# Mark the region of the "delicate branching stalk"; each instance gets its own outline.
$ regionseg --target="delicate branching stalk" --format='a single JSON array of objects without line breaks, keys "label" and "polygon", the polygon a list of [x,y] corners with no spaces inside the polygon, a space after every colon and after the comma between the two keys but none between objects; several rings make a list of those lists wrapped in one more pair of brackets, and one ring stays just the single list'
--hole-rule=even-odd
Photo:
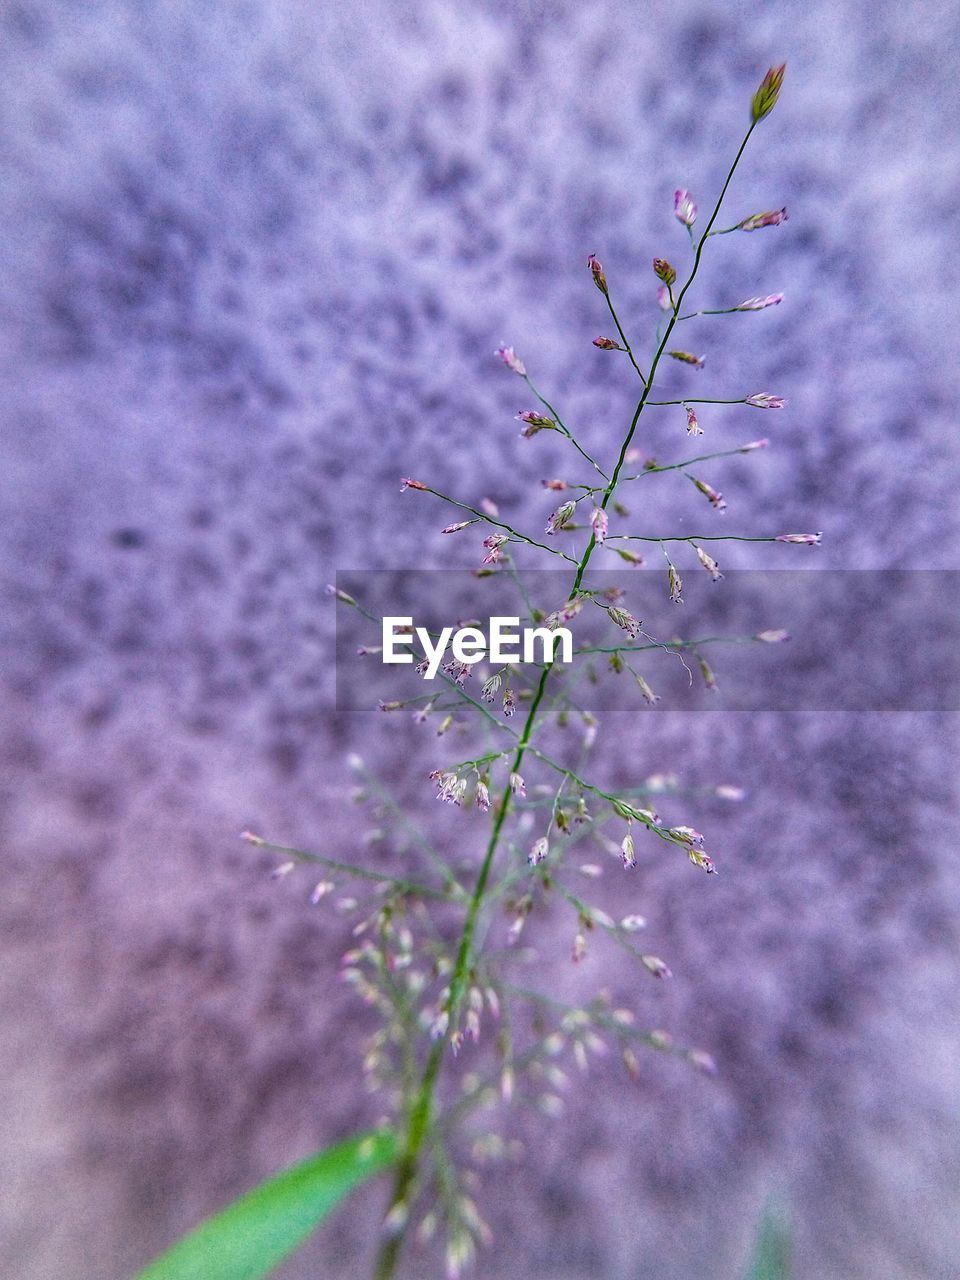
[{"label": "delicate branching stalk", "polygon": [[[708,238],[738,229],[749,231],[784,220],[786,213],[755,215],[721,231],[714,228],[732,179],[755,128],[775,105],[784,70],[776,67],[767,77],[753,99],[750,123],[705,226],[698,235],[694,231],[697,209],[687,192],[677,191],[674,212],[688,232],[695,257],[684,282],[677,287],[677,271],[664,259],[654,259],[654,269],[664,286],[667,315],[647,372],[642,371],[611,298],[605,272],[593,255],[588,259],[594,282],[603,295],[620,341],[596,339],[597,348],[625,351],[643,387],[608,475],[568,429],[551,403],[536,389],[512,348],[500,348],[501,359],[522,378],[549,417],[530,410],[520,414],[529,436],[544,428],[560,431],[606,482],[595,486],[550,482],[548,488],[581,490],[579,496],[560,505],[547,526],[551,535],[578,528],[572,519],[580,502],[590,498],[594,507],[588,539],[578,558],[520,532],[497,516],[414,481],[409,487],[429,492],[505,533],[487,540],[488,561],[502,559],[504,540],[556,554],[576,567],[566,596],[574,613],[583,594],[584,577],[598,547],[610,542],[686,543],[695,546],[700,561],[716,579],[721,576],[715,562],[700,544],[722,541],[761,542],[815,540],[814,535],[691,534],[667,536],[608,533],[607,513],[621,484],[675,469],[688,476],[716,507],[723,502],[714,489],[685,470],[691,465],[762,447],[764,440],[736,449],[714,451],[664,466],[652,462],[640,473],[625,475],[625,468],[642,415],[647,407],[685,406],[691,433],[701,430],[690,405],[714,404],[782,407],[780,398],[758,394],[733,398],[687,397],[681,400],[653,400],[650,394],[676,324],[699,315],[759,310],[780,301],[779,295],[749,300],[739,306],[682,313],[683,302],[697,279]],[[669,828],[653,813],[591,782],[546,754],[533,741],[555,664],[547,660],[539,670],[521,730],[517,734],[463,690],[461,680],[448,680],[456,694],[515,739],[509,759],[509,778],[492,807],[490,833],[466,911],[435,1034],[417,1087],[407,1100],[404,1142],[396,1170],[385,1232],[375,1266],[375,1280],[391,1280],[406,1232],[423,1150],[434,1128],[434,1097],[448,1042],[457,1030],[475,960],[474,939],[524,762],[528,755],[560,775],[561,783],[551,794],[548,825],[529,857],[535,882],[553,886],[577,913],[583,927],[599,926],[639,958],[655,977],[669,972],[663,962],[634,948],[618,925],[599,916],[576,893],[556,880],[549,844],[563,814],[564,795],[568,786],[605,804],[628,825],[621,847],[625,867],[635,862],[632,826],[635,822],[666,841],[683,846],[693,861],[711,871],[713,865],[701,850],[702,838],[689,827]],[[709,643],[761,641],[761,636],[631,644],[580,646],[578,654],[622,655],[659,648],[692,650],[706,676],[709,671],[699,651]],[[611,618],[635,637],[636,629],[622,609],[604,604]],[[668,352],[676,359],[699,366],[701,358],[680,350]],[[679,600],[681,582],[671,562],[671,589]],[[573,958],[585,943],[578,933]],[[503,883],[515,883],[522,873],[514,872]],[[460,778],[463,762],[448,777]],[[627,1022],[622,1017],[616,1027],[623,1032]],[[459,1274],[459,1263],[454,1263],[450,1274]],[[647,683],[634,671],[641,688]],[[656,698],[646,685],[649,701]]]},{"label": "delicate branching stalk", "polygon": [[[357,882],[374,899],[336,898],[338,911],[360,911],[342,975],[385,1022],[365,1045],[364,1073],[370,1087],[387,1094],[399,1133],[392,1187],[374,1267],[374,1280],[391,1280],[422,1201],[432,1189],[436,1199],[416,1229],[422,1242],[431,1237],[442,1215],[447,1224],[447,1276],[457,1280],[489,1232],[460,1177],[452,1147],[459,1118],[497,1095],[508,1104],[530,1083],[547,1082],[535,1103],[548,1114],[559,1112],[565,1074],[553,1059],[567,1047],[580,1071],[615,1045],[630,1076],[638,1076],[637,1047],[677,1054],[699,1071],[713,1073],[713,1059],[702,1050],[677,1046],[666,1032],[636,1028],[632,1011],[612,1009],[601,999],[578,1008],[505,980],[506,959],[538,904],[552,897],[572,923],[571,962],[580,962],[598,935],[629,954],[654,981],[670,978],[668,964],[635,941],[647,922],[634,912],[616,921],[588,900],[586,885],[603,874],[605,859],[621,874],[635,868],[649,834],[708,874],[717,870],[698,831],[659,816],[656,800],[705,793],[656,776],[617,791],[595,779],[588,760],[598,725],[576,681],[610,670],[649,708],[661,700],[641,668],[643,655],[658,651],[679,660],[691,682],[697,670],[710,691],[718,684],[704,652],[712,645],[780,643],[788,634],[772,629],[751,635],[656,639],[625,606],[624,592],[585,581],[598,549],[631,566],[644,562],[629,543],[659,545],[670,600],[683,604],[682,553],[718,583],[724,576],[708,546],[725,541],[817,545],[820,533],[644,535],[611,524],[629,514],[618,496],[621,486],[675,471],[694,486],[683,496],[722,512],[724,497],[699,473],[699,465],[765,449],[766,438],[662,464],[651,458],[633,471],[642,455],[632,446],[646,409],[674,407],[688,438],[706,433],[694,405],[739,405],[762,409],[782,409],[783,397],[762,391],[728,398],[652,399],[663,357],[697,372],[705,357],[676,346],[675,327],[695,317],[761,311],[780,304],[782,294],[748,298],[735,306],[683,311],[711,236],[781,225],[787,210],[751,215],[724,229],[714,227],[752,131],[775,106],[784,73],[772,68],[752,99],[750,124],[701,231],[697,203],[685,189],[676,190],[673,210],[693,254],[685,274],[661,256],[652,259],[661,317],[648,367],[643,369],[614,304],[605,269],[592,253],[587,264],[618,335],[593,339],[598,351],[625,353],[640,382],[640,393],[610,464],[597,461],[535,385],[513,347],[500,346],[497,356],[522,381],[538,406],[519,410],[525,440],[553,431],[569,441],[593,475],[543,480],[546,490],[561,495],[546,522],[545,542],[504,519],[493,501],[466,502],[410,477],[401,488],[434,496],[466,516],[440,530],[451,537],[475,527],[483,532],[477,576],[500,574],[515,585],[528,617],[551,640],[588,617],[608,634],[596,640],[564,634],[578,665],[564,681],[553,649],[523,663],[496,658],[479,691],[466,687],[473,665],[461,651],[444,663],[441,634],[403,622],[402,641],[430,691],[379,702],[382,712],[411,714],[418,725],[432,720],[449,762],[431,774],[440,800],[487,815],[490,826],[472,886],[412,825],[356,760],[364,794],[392,824],[402,851],[413,841],[433,866],[423,880],[375,872],[335,857],[245,837],[283,860],[273,874],[285,881],[301,862],[319,864],[325,876],[310,894],[314,903],[330,898],[337,878]],[[440,1105],[438,1087],[448,1055],[478,1036],[484,1019],[499,1019],[496,1074],[465,1078],[462,1097]],[[517,556],[527,546],[572,566],[559,598],[541,609],[523,578]],[[539,732],[546,723],[581,726],[581,749],[572,768]],[[507,946],[494,946],[485,938],[495,903],[510,917]],[[336,599],[376,625],[386,625],[374,611],[340,585],[329,588]],[[534,1006],[531,1045],[511,1015],[507,999]],[[602,860],[570,865],[570,851],[582,839],[591,839]],[[467,747],[452,747],[467,716],[484,733]],[[362,645],[361,655],[385,654],[391,638],[384,628],[381,647]],[[740,788],[716,786],[705,794],[739,800]]]}]

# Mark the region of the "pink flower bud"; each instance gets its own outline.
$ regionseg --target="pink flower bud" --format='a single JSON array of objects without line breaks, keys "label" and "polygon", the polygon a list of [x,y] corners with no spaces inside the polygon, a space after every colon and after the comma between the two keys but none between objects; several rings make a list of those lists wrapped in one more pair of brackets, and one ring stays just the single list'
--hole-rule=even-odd
[{"label": "pink flower bud", "polygon": [[770,442],[766,437],[761,439],[746,443],[739,448],[740,453],[766,448]]},{"label": "pink flower bud", "polygon": [[767,116],[775,106],[780,92],[785,70],[785,63],[769,69],[752,99],[751,114],[754,123],[758,122]]},{"label": "pink flower bud", "polygon": [[718,1069],[714,1058],[708,1053],[702,1050],[692,1049],[687,1052],[687,1059],[691,1066],[703,1073],[709,1076],[714,1076],[718,1074]]},{"label": "pink flower bud", "polygon": [[779,542],[804,545],[819,545],[822,537],[822,532],[816,533],[794,533],[777,535],[775,540]]},{"label": "pink flower bud", "polygon": [[660,258],[654,258],[652,263],[655,274],[662,280],[665,285],[670,286],[676,281],[676,271],[668,261]]},{"label": "pink flower bud", "polygon": [[684,189],[677,189],[674,198],[675,206],[674,210],[675,216],[683,225],[690,227],[694,224],[697,214],[697,206],[692,199],[689,192]]},{"label": "pink flower bud", "polygon": [[552,535],[569,527],[568,522],[575,513],[576,505],[572,500],[564,503],[551,514],[545,527],[545,533]]},{"label": "pink flower bud", "polygon": [[636,567],[640,566],[645,562],[642,556],[630,550],[618,548],[612,548],[621,559]]},{"label": "pink flower bud", "polygon": [[698,663],[703,680],[707,689],[715,691],[717,687],[716,677],[706,661],[702,656],[698,656]]},{"label": "pink flower bud", "polygon": [[564,491],[569,487],[567,483],[561,479],[548,479],[541,482],[543,487],[549,490],[556,491]]},{"label": "pink flower bud", "polygon": [[602,267],[595,255],[591,254],[588,258],[587,263],[593,276],[594,282],[599,290],[606,295],[608,291],[607,281]]},{"label": "pink flower bud", "polygon": [[667,311],[672,310],[672,305],[670,299],[670,291],[666,285],[661,285],[657,291],[657,299],[658,305],[662,310]]},{"label": "pink flower bud", "polygon": [[470,520],[456,523],[444,527],[441,531],[444,534],[450,534],[458,532],[467,527],[476,521]]},{"label": "pink flower bud", "polygon": [[489,564],[498,563],[502,558],[502,548],[509,540],[508,535],[496,534],[491,535],[484,539],[482,545],[486,548],[488,553],[483,562],[485,564]]},{"label": "pink flower bud", "polygon": [[694,549],[701,564],[711,575],[713,581],[718,581],[722,579],[723,575],[720,571],[717,562],[700,546],[694,543]]},{"label": "pink flower bud", "polygon": [[784,298],[784,293],[777,293],[763,297],[759,297],[749,298],[737,305],[736,310],[745,311],[758,311],[773,306],[778,305]]},{"label": "pink flower bud", "polygon": [[660,697],[653,690],[644,677],[634,672],[637,685],[643,697],[649,704],[654,705],[660,701]]},{"label": "pink flower bud", "polygon": [[769,226],[777,226],[789,219],[787,209],[784,207],[779,210],[762,212],[749,216],[738,224],[740,230],[751,231]]},{"label": "pink flower bud", "polygon": [[504,364],[514,372],[521,376],[526,375],[526,368],[523,362],[516,354],[514,348],[501,344],[497,349],[494,354],[500,357]]},{"label": "pink flower bud", "polygon": [[603,350],[623,350],[619,343],[614,340],[607,337],[600,336],[593,340],[593,345]]},{"label": "pink flower bud", "polygon": [[711,504],[716,510],[721,511],[725,510],[727,505],[721,493],[712,488],[708,483],[695,478],[691,477],[698,490],[709,500]]},{"label": "pink flower bud", "polygon": [[628,831],[622,841],[620,849],[623,865],[625,869],[633,869],[637,864],[634,842],[632,834]]},{"label": "pink flower bud", "polygon": [[502,683],[502,678],[499,673],[495,673],[484,682],[481,691],[481,697],[484,702],[492,702],[500,688]]},{"label": "pink flower bud", "polygon": [[509,782],[512,794],[522,798],[526,796],[525,783],[523,777],[518,773],[512,772],[509,777]]},{"label": "pink flower bud", "polygon": [[602,545],[606,538],[608,530],[608,518],[606,513],[601,507],[595,507],[591,517],[591,525],[595,539],[597,544]]},{"label": "pink flower bud", "polygon": [[658,957],[651,955],[642,955],[640,959],[649,972],[656,978],[661,979],[672,976],[669,967]]},{"label": "pink flower bud", "polygon": [[667,354],[671,357],[679,361],[693,366],[699,369],[703,369],[705,362],[705,356],[697,356],[684,350],[670,350]]},{"label": "pink flower bud", "polygon": [[618,607],[610,607],[607,613],[613,622],[626,632],[631,639],[635,639],[639,633],[641,624],[631,613]]},{"label": "pink flower bud", "polygon": [[540,837],[533,844],[528,855],[528,861],[531,866],[536,866],[543,862],[548,855],[549,849],[549,844],[546,837]]},{"label": "pink flower bud", "polygon": [[331,584],[326,587],[326,594],[346,604],[352,605],[356,605],[356,600],[345,591]]},{"label": "pink flower bud", "polygon": [[407,477],[401,478],[401,492],[411,489],[423,491],[428,491],[428,486],[414,479]]},{"label": "pink flower bud", "polygon": [[747,397],[745,403],[752,406],[767,409],[780,409],[784,407],[786,403],[785,398],[778,396],[765,393],[754,393]]},{"label": "pink flower bud", "polygon": [[755,634],[753,638],[758,641],[766,643],[779,643],[787,641],[791,638],[786,630],[780,629],[769,629]]},{"label": "pink flower bud", "polygon": [[551,418],[536,411],[520,411],[515,417],[526,425],[520,434],[525,438],[530,438],[543,429],[556,429],[556,422]]},{"label": "pink flower bud", "polygon": [[687,423],[687,431],[688,435],[695,436],[704,434],[703,430],[700,426],[696,413],[691,407],[686,407]]}]

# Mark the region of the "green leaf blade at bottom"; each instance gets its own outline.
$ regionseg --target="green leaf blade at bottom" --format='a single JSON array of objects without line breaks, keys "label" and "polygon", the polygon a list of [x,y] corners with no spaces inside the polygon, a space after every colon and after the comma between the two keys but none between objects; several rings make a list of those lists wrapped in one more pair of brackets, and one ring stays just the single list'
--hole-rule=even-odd
[{"label": "green leaf blade at bottom", "polygon": [[139,1273],[135,1280],[261,1280],[306,1239],[344,1197],[359,1184],[387,1167],[396,1157],[396,1138],[392,1131],[384,1130],[359,1135],[330,1147],[264,1181],[189,1233]]}]

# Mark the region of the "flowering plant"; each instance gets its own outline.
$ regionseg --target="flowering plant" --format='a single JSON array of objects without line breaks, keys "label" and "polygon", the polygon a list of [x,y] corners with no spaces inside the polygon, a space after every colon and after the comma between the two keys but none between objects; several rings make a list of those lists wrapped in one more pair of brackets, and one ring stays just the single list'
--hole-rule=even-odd
[{"label": "flowering plant", "polygon": [[[631,1075],[643,1048],[679,1056],[699,1071],[714,1072],[714,1061],[703,1049],[677,1044],[665,1032],[638,1029],[633,1010],[613,1007],[604,996],[575,1007],[516,983],[512,973],[531,919],[548,899],[559,899],[573,911],[572,962],[583,960],[591,935],[606,935],[656,981],[671,976],[665,960],[636,944],[645,922],[633,909],[613,918],[570,885],[571,870],[588,882],[604,871],[595,861],[572,866],[575,848],[589,838],[627,874],[638,864],[640,837],[651,837],[709,875],[717,870],[704,838],[689,822],[661,818],[658,798],[671,788],[662,778],[619,792],[588,777],[585,763],[597,724],[591,712],[571,698],[561,664],[551,655],[521,666],[510,661],[487,671],[475,697],[469,689],[475,663],[456,657],[442,665],[429,631],[411,626],[402,639],[414,649],[427,692],[379,703],[385,713],[413,706],[415,722],[436,724],[442,739],[463,711],[488,733],[488,747],[462,759],[438,761],[431,777],[440,801],[488,814],[489,828],[479,862],[467,874],[433,851],[430,871],[414,879],[275,845],[247,832],[250,843],[283,856],[273,873],[283,878],[310,861],[323,869],[310,895],[357,916],[342,975],[381,1017],[365,1048],[364,1072],[389,1113],[378,1131],[322,1154],[297,1185],[324,1189],[279,1238],[274,1208],[272,1246],[246,1275],[261,1275],[355,1183],[383,1168],[392,1169],[392,1185],[373,1268],[374,1280],[391,1280],[410,1232],[422,1242],[443,1231],[447,1275],[456,1280],[490,1234],[452,1150],[463,1119],[498,1098],[509,1104],[523,1087],[547,1115],[560,1112],[566,1054],[579,1066],[616,1045]],[[749,124],[711,211],[704,217],[689,190],[676,190],[673,212],[688,236],[692,259],[685,270],[655,256],[650,298],[660,309],[651,358],[644,362],[620,321],[604,266],[592,253],[586,263],[617,335],[594,338],[598,350],[623,356],[640,385],[635,407],[612,460],[595,458],[537,387],[513,347],[501,344],[496,355],[536,402],[517,413],[526,440],[551,431],[568,442],[586,479],[544,479],[544,488],[562,496],[537,537],[508,523],[488,499],[476,506],[410,477],[401,488],[444,501],[463,517],[441,529],[447,537],[477,526],[483,531],[481,575],[520,575],[523,555],[548,556],[566,569],[566,579],[549,609],[529,605],[530,620],[549,631],[599,618],[616,642],[580,645],[573,657],[602,657],[615,673],[630,672],[643,704],[659,700],[637,663],[644,651],[659,650],[694,659],[708,688],[716,681],[703,652],[712,639],[659,641],[646,632],[618,587],[600,589],[588,575],[601,555],[630,566],[644,563],[637,544],[658,548],[665,560],[667,594],[676,605],[684,601],[679,551],[688,550],[715,583],[724,576],[711,548],[724,540],[817,545],[821,534],[777,533],[755,538],[730,533],[660,537],[620,532],[622,489],[655,474],[678,471],[716,513],[727,506],[721,493],[690,468],[767,446],[765,438],[668,463],[641,462],[633,444],[642,416],[653,408],[673,407],[689,437],[703,436],[702,407],[718,404],[780,411],[784,397],[766,392],[654,399],[658,373],[665,358],[700,372],[706,358],[675,345],[677,328],[691,318],[766,310],[782,303],[781,292],[713,308],[686,309],[712,236],[782,225],[787,210],[752,214],[725,228],[716,227],[733,175],[755,130],[776,105],[785,69],[770,69],[752,99]],[[580,718],[585,732],[579,761],[558,760],[540,733],[549,711]],[[473,1055],[456,1096],[445,1087],[453,1060],[492,1026],[487,1064]],[[477,1160],[512,1154],[510,1139],[486,1131],[470,1152]],[[374,623],[384,622],[340,582],[330,590],[339,602]],[[194,1236],[145,1273],[152,1280],[186,1275],[174,1265]],[[370,892],[337,899],[337,882],[351,878]],[[772,644],[787,638],[783,631],[765,630],[743,639]],[[507,915],[503,950],[492,946],[497,913]],[[354,763],[365,794],[378,785],[358,758]],[[223,1216],[205,1229],[222,1245]],[[257,1235],[253,1215],[244,1219],[248,1241]],[[736,800],[737,788],[719,786],[715,793]],[[525,1023],[517,1010],[534,1010]]]}]

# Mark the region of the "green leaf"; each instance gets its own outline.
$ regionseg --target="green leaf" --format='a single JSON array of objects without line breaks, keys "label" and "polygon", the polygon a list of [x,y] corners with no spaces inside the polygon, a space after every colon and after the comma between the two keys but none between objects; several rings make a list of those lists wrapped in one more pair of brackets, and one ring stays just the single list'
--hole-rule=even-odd
[{"label": "green leaf", "polygon": [[765,1213],[759,1228],[750,1263],[743,1274],[742,1280],[790,1280],[788,1235],[783,1217],[769,1208]]},{"label": "green leaf", "polygon": [[330,1147],[268,1179],[199,1226],[141,1272],[135,1280],[258,1280],[276,1267],[282,1259],[304,1241],[348,1192],[392,1162],[396,1154],[396,1135],[386,1130],[359,1135]]}]

